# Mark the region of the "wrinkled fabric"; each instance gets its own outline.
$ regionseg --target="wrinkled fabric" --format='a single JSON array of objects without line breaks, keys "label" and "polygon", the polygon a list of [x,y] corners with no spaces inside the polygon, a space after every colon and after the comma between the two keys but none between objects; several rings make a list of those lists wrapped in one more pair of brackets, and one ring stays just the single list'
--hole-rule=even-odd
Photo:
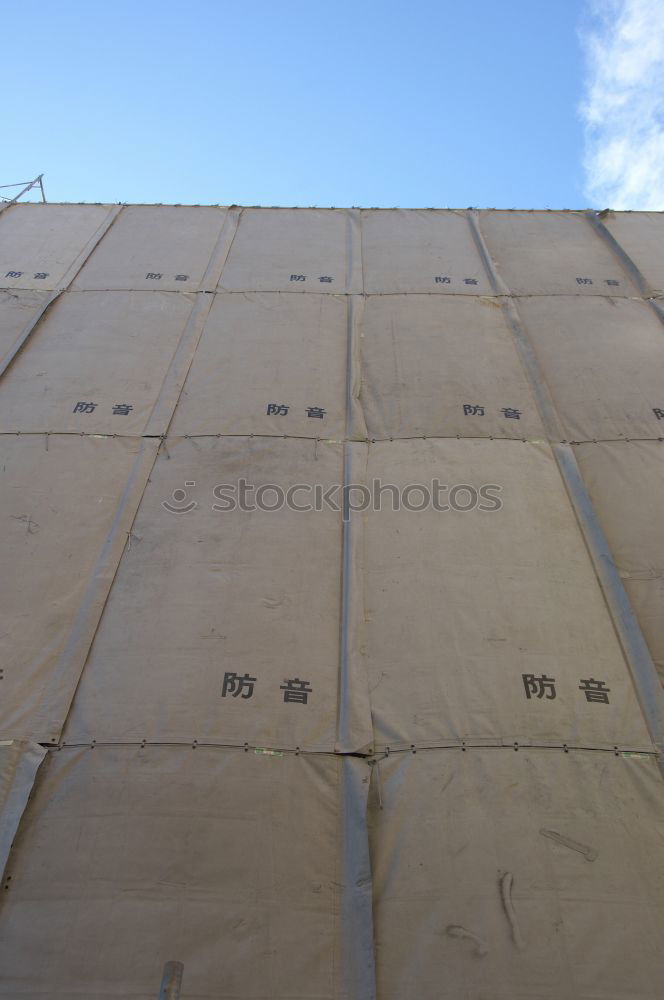
[{"label": "wrinkled fabric", "polygon": [[86,263],[72,286],[77,290],[99,290],[112,289],[183,292],[196,290],[203,279],[216,243],[221,235],[227,209],[209,206],[126,206],[99,247]]},{"label": "wrinkled fabric", "polygon": [[99,205],[33,204],[26,203],[12,205],[0,215],[0,288],[50,290],[62,287],[68,272],[108,218],[109,206]]},{"label": "wrinkled fabric", "polygon": [[[368,872],[356,850],[356,869],[345,869],[341,796],[364,816],[368,786],[359,781],[350,788],[343,772],[349,768],[368,772],[367,764],[331,758],[197,748],[119,746],[65,750],[48,755],[28,815],[12,853],[10,889],[3,893],[3,933],[0,940],[1,996],[86,997],[93,1000],[110,996],[155,997],[164,963],[173,959],[184,962],[184,995],[208,1000],[267,997],[309,1000],[350,1000],[357,995],[349,986],[348,975],[373,974],[371,923],[356,921],[343,901],[348,893],[359,915],[369,886]],[[346,938],[353,923],[355,937]]]},{"label": "wrinkled fabric", "polygon": [[623,297],[639,294],[630,276],[612,251],[602,242],[582,213],[568,212],[549,212],[497,211],[480,212],[480,227],[496,269],[511,294],[520,296],[541,295],[566,295]]},{"label": "wrinkled fabric", "polygon": [[664,294],[664,247],[662,243],[662,213],[652,212],[607,212],[603,219],[604,225],[620,246],[626,252],[645,279],[649,290],[658,295]]},{"label": "wrinkled fabric", "polygon": [[[47,752],[41,745],[27,741],[12,741],[2,740],[0,744],[0,877],[4,874],[5,866],[22,816],[31,793],[37,771]],[[4,882],[7,891],[11,878]]]},{"label": "wrinkled fabric", "polygon": [[658,1000],[661,989],[663,785],[656,758],[664,747],[662,595],[662,325],[654,295],[660,287],[662,216],[650,213],[225,208],[217,206],[13,206],[0,216],[0,352],[0,515],[3,519],[0,648],[0,898],[0,996],[9,1000],[153,998],[166,962],[184,963],[183,998],[248,1000]]},{"label": "wrinkled fabric", "polygon": [[455,999],[460,997],[532,1000],[594,1000],[599,997],[653,1000],[660,996],[664,964],[660,936],[664,907],[664,883],[661,866],[661,835],[664,814],[661,776],[652,758],[572,752],[500,749],[465,751],[436,750],[394,754],[375,765],[369,811],[379,997],[391,1000],[417,997]]}]

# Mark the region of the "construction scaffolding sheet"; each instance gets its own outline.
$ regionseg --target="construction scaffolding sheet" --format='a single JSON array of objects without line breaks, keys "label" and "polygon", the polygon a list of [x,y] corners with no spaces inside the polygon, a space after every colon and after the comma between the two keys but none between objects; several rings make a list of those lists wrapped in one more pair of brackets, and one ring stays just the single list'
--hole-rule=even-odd
[{"label": "construction scaffolding sheet", "polygon": [[0,644],[0,997],[9,1000],[155,998],[166,962],[183,963],[182,1000],[658,1000],[664,968],[660,929],[664,921],[664,528],[664,219],[659,214],[12,204],[0,216],[0,489],[3,521]]}]

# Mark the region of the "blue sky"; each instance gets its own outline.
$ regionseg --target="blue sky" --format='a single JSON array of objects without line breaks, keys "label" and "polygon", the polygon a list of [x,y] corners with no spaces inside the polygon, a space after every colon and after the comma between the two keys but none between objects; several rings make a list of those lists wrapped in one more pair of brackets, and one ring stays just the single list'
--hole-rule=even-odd
[{"label": "blue sky", "polygon": [[[593,193],[587,167],[589,151],[578,106],[588,95],[589,58],[578,32],[598,21],[585,0],[537,0],[405,2],[221,2],[174,0],[108,3],[36,0],[27,17],[7,6],[3,16],[1,184],[44,173],[48,200],[376,206],[584,207]],[[631,5],[661,8],[664,0],[605,0],[604,36]]]}]

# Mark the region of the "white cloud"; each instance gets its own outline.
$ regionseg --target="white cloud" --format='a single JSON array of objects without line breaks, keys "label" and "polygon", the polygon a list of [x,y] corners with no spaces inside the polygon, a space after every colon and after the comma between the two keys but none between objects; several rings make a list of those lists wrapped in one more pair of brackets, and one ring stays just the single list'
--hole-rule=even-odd
[{"label": "white cloud", "polygon": [[598,207],[610,207],[617,210],[664,210],[664,0],[591,0],[592,28],[583,37],[588,72],[585,97],[580,109],[585,126],[585,146],[586,196]]}]

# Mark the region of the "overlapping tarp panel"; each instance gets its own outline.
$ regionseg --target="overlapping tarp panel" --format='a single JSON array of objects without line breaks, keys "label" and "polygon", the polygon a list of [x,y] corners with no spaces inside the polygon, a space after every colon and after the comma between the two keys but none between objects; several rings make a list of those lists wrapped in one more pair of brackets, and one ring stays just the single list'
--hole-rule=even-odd
[{"label": "overlapping tarp panel", "polygon": [[394,755],[380,763],[380,785],[374,774],[370,816],[378,995],[382,1000],[488,1000],[609,1000],[658,1000],[664,968],[660,929],[664,918],[664,883],[661,865],[661,833],[664,823],[660,775],[652,758],[627,759],[606,753],[506,750],[436,751]]},{"label": "overlapping tarp panel", "polygon": [[362,268],[358,214],[349,209],[246,209],[242,211],[237,231],[219,282],[219,289],[233,291],[277,291],[326,293],[362,291]]},{"label": "overlapping tarp panel", "polygon": [[48,295],[46,291],[40,292],[29,290],[7,291],[0,291],[0,364],[17,341],[22,332],[46,302]]},{"label": "overlapping tarp panel", "polygon": [[[155,465],[90,655],[66,729],[66,740],[178,740],[325,750],[334,748],[337,705],[341,563],[341,516],[336,510],[288,510],[284,495],[292,486],[291,503],[301,507],[315,503],[313,484],[320,484],[319,494],[342,481],[342,446],[314,440],[216,438],[168,439]],[[250,509],[280,505],[281,510]]]},{"label": "overlapping tarp panel", "polygon": [[[99,562],[110,531],[131,516],[132,491],[127,485],[141,453],[156,450],[156,442],[73,436],[0,436],[2,509],[4,525],[1,541],[1,595],[0,660],[2,664],[2,697],[0,701],[0,735],[4,738],[29,738],[45,742],[58,733],[68,705],[56,707],[70,682],[71,632],[94,573],[108,577],[109,586],[114,567],[111,548]],[[77,625],[80,635],[94,625],[92,618]],[[126,534],[118,540],[121,547],[126,540]]]},{"label": "overlapping tarp panel", "polygon": [[314,295],[298,296],[276,293],[229,293],[216,296],[175,414],[171,430],[175,434],[259,434],[330,438],[342,438],[345,430],[347,348],[347,305],[345,296]]},{"label": "overlapping tarp panel", "polygon": [[664,293],[664,215],[660,212],[611,212],[602,218],[605,226],[638,268],[652,291],[660,295]]},{"label": "overlapping tarp panel", "polygon": [[341,762],[328,757],[274,756],[206,748],[101,748],[55,752],[44,765],[7,869],[10,889],[3,894],[0,964],[3,970],[3,998],[82,997],[98,1000],[119,996],[147,1000],[157,996],[164,962],[174,959],[184,964],[183,995],[207,1000],[273,997],[282,1000],[330,1000],[344,996],[339,959],[340,839],[338,835]]},{"label": "overlapping tarp panel", "polygon": [[563,212],[488,211],[480,213],[481,229],[497,271],[514,295],[596,295],[631,296],[639,294],[627,273],[623,271],[617,258],[596,233],[582,214]]},{"label": "overlapping tarp panel", "polygon": [[592,440],[623,438],[656,438],[664,433],[664,328],[648,304],[644,301],[593,297],[588,298],[557,296],[524,298],[519,304],[519,311],[537,355],[542,373],[551,391],[567,437],[572,440]]},{"label": "overlapping tarp panel", "polygon": [[141,434],[159,393],[170,362],[193,306],[194,296],[160,292],[69,292],[59,298],[46,313],[3,379],[0,394],[0,427],[1,431]]},{"label": "overlapping tarp panel", "polygon": [[581,445],[575,448],[577,460],[591,498],[658,671],[664,683],[664,531],[662,527],[662,507],[664,500],[664,444],[660,441],[634,441]]},{"label": "overlapping tarp panel", "polygon": [[[362,561],[364,584],[363,602],[355,601],[361,639],[357,653],[366,665],[377,744],[393,746],[434,744],[450,739],[562,742],[585,746],[604,745],[649,746],[649,741],[626,666],[585,547],[549,447],[543,443],[454,439],[370,444],[366,476],[372,488],[383,485],[382,509],[365,516],[363,540],[356,558]],[[385,484],[393,484],[413,508],[423,504],[423,494],[411,486],[421,484],[431,491],[437,479],[442,486],[437,502],[452,509],[395,510]]]},{"label": "overlapping tarp panel", "polygon": [[57,288],[68,270],[108,216],[108,206],[100,205],[53,204],[37,204],[23,203],[11,207],[0,215],[0,288],[30,288],[45,290]]},{"label": "overlapping tarp panel", "polygon": [[364,291],[368,293],[400,293],[411,292],[479,295],[491,293],[491,287],[466,218],[463,213],[452,211],[418,210],[396,210],[362,210],[362,235],[364,282]]},{"label": "overlapping tarp panel", "polygon": [[129,206],[124,208],[75,281],[73,288],[85,290],[123,289],[185,291],[195,290],[203,277],[220,234],[227,209],[210,206]]},{"label": "overlapping tarp panel", "polygon": [[425,436],[472,436],[508,438],[544,437],[536,407],[498,299],[485,297],[410,295],[370,296],[364,306],[361,343],[361,401],[370,438]]},{"label": "overlapping tarp panel", "polygon": [[[41,745],[26,741],[4,741],[0,742],[0,878],[4,873],[4,869],[12,843],[32,789],[37,770],[47,752]],[[3,884],[8,885],[10,879]]]}]

